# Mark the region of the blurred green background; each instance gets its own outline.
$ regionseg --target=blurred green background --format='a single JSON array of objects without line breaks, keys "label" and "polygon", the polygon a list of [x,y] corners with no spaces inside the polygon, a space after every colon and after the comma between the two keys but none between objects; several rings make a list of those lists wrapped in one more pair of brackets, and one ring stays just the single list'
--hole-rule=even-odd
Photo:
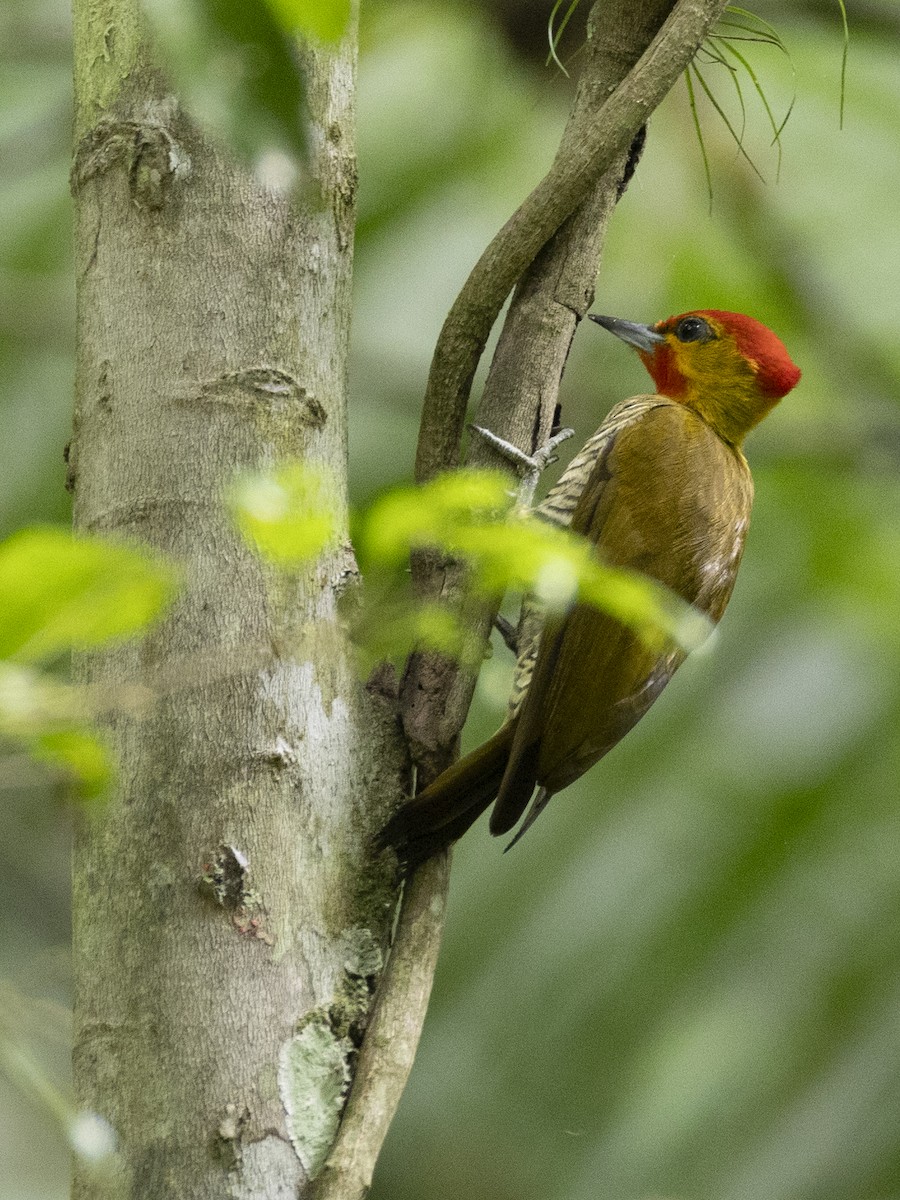
[{"label": "blurred green background", "polygon": [[[712,648],[685,665],[658,706],[609,758],[558,800],[508,858],[480,825],[457,849],[446,941],[418,1061],[378,1170],[373,1200],[892,1200],[900,1198],[900,228],[900,9],[894,0],[850,0],[851,41],[844,130],[838,128],[841,31],[835,2],[759,3],[754,10],[774,22],[791,50],[792,66],[774,49],[744,45],[778,113],[797,89],[779,181],[763,111],[747,86],[747,148],[767,182],[757,179],[706,102],[699,101],[715,187],[712,214],[683,84],[653,119],[643,163],[614,220],[598,288],[597,310],[642,321],[703,305],[747,311],[776,328],[803,369],[805,378],[748,443],[758,490],[753,526],[734,600]],[[478,4],[371,1],[366,9],[360,77],[361,204],[352,363],[352,473],[357,502],[410,475],[423,381],[440,322],[479,251],[550,162],[574,85],[544,62],[548,0],[494,0]],[[63,0],[5,0],[0,13],[0,406],[0,530],[68,515],[62,455],[71,417],[73,310],[68,194],[70,29]],[[3,1014],[61,1088],[66,1088],[68,876],[66,820],[40,790],[0,763],[0,972],[30,1004]],[[61,1200],[67,1193],[66,1146],[52,1116],[0,1079],[0,1200]],[[615,401],[648,386],[638,359],[593,327],[580,330],[564,384],[564,418],[585,438]],[[502,716],[509,662],[499,649],[484,671],[466,738],[473,744]],[[732,88],[720,66],[704,72],[724,101]],[[561,50],[564,61],[580,43],[576,21]]]}]

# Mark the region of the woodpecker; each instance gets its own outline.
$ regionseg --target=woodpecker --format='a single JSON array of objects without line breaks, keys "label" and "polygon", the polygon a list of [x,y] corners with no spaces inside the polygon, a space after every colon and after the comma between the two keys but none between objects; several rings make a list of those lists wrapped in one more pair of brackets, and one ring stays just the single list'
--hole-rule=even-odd
[{"label": "woodpecker", "polygon": [[[753,498],[753,481],[741,446],[746,435],[797,383],[801,374],[778,337],[754,318],[726,311],[706,309],[682,313],[651,326],[589,313],[591,319],[637,350],[655,385],[655,393],[636,396],[615,406],[535,511],[540,518],[568,527],[590,540],[604,564],[639,571],[666,586],[717,623],[728,605],[743,552]],[[507,834],[529,810],[510,846],[529,828],[548,802],[613,748],[650,708],[686,655],[673,643],[652,648],[631,628],[592,606],[577,604],[566,614],[546,617],[536,604],[526,602],[519,628],[518,658],[507,718],[497,733],[401,806],[379,835],[380,846],[390,845],[409,868],[460,837],[491,803],[490,833]]]}]

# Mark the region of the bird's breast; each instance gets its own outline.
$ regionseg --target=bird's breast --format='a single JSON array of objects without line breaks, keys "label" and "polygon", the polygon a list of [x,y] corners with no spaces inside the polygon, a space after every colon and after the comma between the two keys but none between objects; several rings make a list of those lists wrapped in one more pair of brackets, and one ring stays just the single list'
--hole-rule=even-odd
[{"label": "bird's breast", "polygon": [[695,490],[688,492],[683,517],[693,548],[690,562],[683,563],[684,572],[683,587],[675,587],[688,601],[704,611],[715,621],[720,618],[730,598],[743,554],[752,504],[752,480],[743,457],[712,434],[704,447],[701,470],[694,484]]},{"label": "bird's breast", "polygon": [[598,507],[598,546],[601,556],[615,565],[627,566],[651,576],[718,620],[725,608],[741,559],[752,506],[752,478],[742,453],[722,440],[699,415],[674,401],[649,413],[640,424],[621,437],[610,460],[614,476],[613,486],[603,491]]}]

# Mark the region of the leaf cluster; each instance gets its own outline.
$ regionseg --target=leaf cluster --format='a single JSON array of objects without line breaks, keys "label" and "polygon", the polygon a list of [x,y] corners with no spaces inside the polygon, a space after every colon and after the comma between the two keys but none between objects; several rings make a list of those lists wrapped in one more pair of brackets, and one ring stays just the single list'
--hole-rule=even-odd
[{"label": "leaf cluster", "polygon": [[339,526],[337,496],[333,481],[317,470],[294,460],[267,471],[243,474],[236,480],[230,496],[231,511],[243,537],[263,558],[280,567],[289,570],[317,557],[336,542]]},{"label": "leaf cluster", "polygon": [[[757,95],[772,133],[772,144],[777,151],[776,180],[780,177],[782,158],[781,135],[792,113],[796,99],[796,73],[788,46],[773,25],[748,9],[728,4],[725,14],[684,73],[691,116],[702,160],[711,211],[713,195],[711,170],[702,126],[697,106],[696,83],[735,143],[738,152],[761,182],[766,181],[745,146],[747,111],[742,82],[750,84]],[[793,93],[782,118],[777,119],[758,74],[746,54],[752,44],[776,48],[784,57],[792,71]],[[559,56],[560,42],[581,0],[555,0],[548,21],[547,32],[549,47],[547,63],[553,62],[564,74],[569,75]],[[725,70],[735,93],[740,114],[740,129],[737,128],[701,69],[701,65],[719,66]],[[839,125],[843,128],[849,36],[849,28],[845,0],[836,0],[840,15],[843,40],[839,92]]]},{"label": "leaf cluster", "polygon": [[[305,159],[307,148],[304,77],[297,44],[299,38],[325,47],[339,43],[350,20],[350,0],[143,0],[143,5],[167,66],[189,111],[271,182],[291,180]],[[284,162],[279,172],[275,156]]]},{"label": "leaf cluster", "polygon": [[173,571],[159,560],[132,547],[95,538],[73,536],[52,526],[23,529],[0,544],[0,738],[55,769],[86,800],[102,794],[112,775],[112,762],[103,740],[90,727],[95,713],[85,692],[62,681],[50,670],[62,655],[134,636],[156,618],[173,596],[177,585]]},{"label": "leaf cluster", "polygon": [[[400,661],[417,645],[437,649],[475,670],[483,647],[471,645],[464,616],[472,602],[498,605],[506,593],[530,594],[549,612],[565,611],[576,603],[590,604],[617,617],[649,641],[670,640],[691,649],[708,633],[705,621],[652,580],[602,564],[588,541],[520,510],[502,473],[456,470],[419,487],[397,487],[385,493],[355,521],[364,585],[352,593],[343,614],[365,670],[386,659]],[[108,750],[92,724],[100,710],[86,691],[64,682],[51,670],[62,656],[130,637],[146,628],[172,600],[178,583],[170,565],[130,546],[41,527],[22,530],[0,544],[0,737],[62,774],[85,800],[102,794],[113,772]],[[324,472],[296,461],[236,479],[228,501],[235,521],[247,543],[280,574],[300,571],[337,547],[342,512],[335,483]],[[458,603],[426,603],[413,596],[407,566],[411,555],[424,551],[465,566],[465,585]]]},{"label": "leaf cluster", "polygon": [[[516,505],[507,477],[498,472],[462,470],[442,474],[423,486],[400,486],[387,491],[356,519],[356,542],[364,583],[345,614],[365,670],[384,659],[398,661],[421,645],[453,656],[474,670],[483,648],[470,645],[464,617],[472,603],[497,606],[508,592],[532,596],[549,612],[564,612],[576,603],[589,604],[614,616],[650,642],[672,641],[690,650],[708,634],[708,622],[656,582],[633,572],[606,566],[586,538],[536,518]],[[260,554],[275,566],[292,569],[320,554],[335,542],[338,514],[328,501],[329,487],[318,472],[292,462],[269,472],[242,479],[231,498],[237,525]],[[461,598],[453,604],[425,602],[412,595],[407,568],[411,554],[430,553],[466,568]]]}]

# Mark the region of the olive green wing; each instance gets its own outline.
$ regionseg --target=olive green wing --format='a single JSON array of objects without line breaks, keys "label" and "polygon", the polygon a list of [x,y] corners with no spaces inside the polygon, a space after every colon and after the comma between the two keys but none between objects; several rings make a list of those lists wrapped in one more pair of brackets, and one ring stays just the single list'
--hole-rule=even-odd
[{"label": "olive green wing", "polygon": [[[620,432],[651,409],[669,402],[653,394],[632,397],[614,406],[601,425],[569,463],[545,498],[533,511],[538,518],[558,526],[570,527],[577,507],[595,464],[605,455]],[[515,716],[530,684],[546,616],[545,608],[536,598],[528,596],[523,601],[517,634],[517,660],[509,701],[509,716]]]},{"label": "olive green wing", "polygon": [[[707,569],[729,557],[740,524],[740,548],[749,511],[748,472],[742,458],[726,446],[695,413],[672,401],[658,405],[621,430],[597,460],[572,517],[572,528],[592,541],[604,563],[641,571],[719,618],[730,593],[739,553],[726,571]],[[532,680],[521,709],[508,765],[492,815],[491,832],[506,832],[519,819],[536,784],[551,794],[564,788],[610,750],[649,709],[685,656],[675,645],[650,645],[607,613],[579,604],[567,617],[549,624],[543,633]]]}]

